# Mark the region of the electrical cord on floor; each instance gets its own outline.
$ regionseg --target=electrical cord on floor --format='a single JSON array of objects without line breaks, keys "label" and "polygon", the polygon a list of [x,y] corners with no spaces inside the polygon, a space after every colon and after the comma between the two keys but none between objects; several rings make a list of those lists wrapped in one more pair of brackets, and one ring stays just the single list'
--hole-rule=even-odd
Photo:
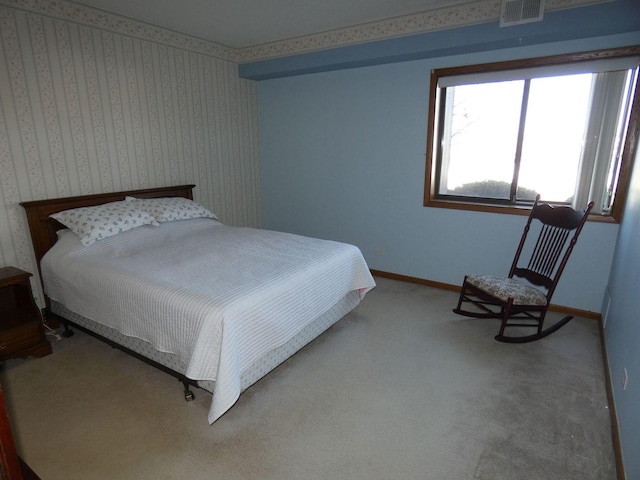
[{"label": "electrical cord on floor", "polygon": [[50,327],[48,325],[44,324],[46,331],[45,330],[46,335],[48,335],[54,337],[56,342],[61,340],[62,338],[60,335],[60,334]]}]

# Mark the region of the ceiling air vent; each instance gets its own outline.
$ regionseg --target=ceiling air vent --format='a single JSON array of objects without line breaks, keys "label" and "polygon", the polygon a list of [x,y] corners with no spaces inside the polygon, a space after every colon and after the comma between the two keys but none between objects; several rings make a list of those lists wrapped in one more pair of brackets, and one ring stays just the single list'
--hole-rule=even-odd
[{"label": "ceiling air vent", "polygon": [[502,0],[500,23],[500,27],[515,25],[532,22],[541,21],[543,17],[545,0]]}]

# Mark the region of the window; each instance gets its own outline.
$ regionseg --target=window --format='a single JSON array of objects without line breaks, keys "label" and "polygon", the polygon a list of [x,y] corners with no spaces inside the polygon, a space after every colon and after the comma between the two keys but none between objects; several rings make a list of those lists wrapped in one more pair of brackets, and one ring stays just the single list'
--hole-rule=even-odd
[{"label": "window", "polygon": [[637,137],[638,99],[633,99],[638,87],[639,46],[597,52],[442,69],[433,71],[427,150],[425,205],[503,211],[526,210],[539,193],[542,201],[582,208],[591,200],[595,203],[593,213],[620,218]]}]

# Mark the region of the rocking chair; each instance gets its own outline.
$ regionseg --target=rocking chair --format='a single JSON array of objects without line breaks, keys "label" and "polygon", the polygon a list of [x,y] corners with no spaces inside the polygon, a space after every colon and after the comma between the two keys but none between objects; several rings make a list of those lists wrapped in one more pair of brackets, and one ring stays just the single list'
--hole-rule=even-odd
[{"label": "rocking chair", "polygon": [[[593,204],[589,203],[586,210],[578,211],[566,206],[551,206],[547,204],[539,204],[539,194],[532,208],[510,270],[507,278],[484,275],[467,275],[464,280],[457,307],[453,311],[458,314],[479,318],[498,318],[502,321],[496,340],[509,343],[523,343],[538,340],[553,333],[569,322],[573,317],[568,315],[553,325],[543,330],[544,319],[557,284]],[[534,327],[537,333],[523,336],[509,336],[504,334],[507,327]],[[526,267],[520,267],[520,258],[523,253],[530,258]],[[534,242],[535,233],[526,241],[532,225],[539,232]],[[472,310],[462,310],[463,301],[477,307]],[[523,282],[513,277],[520,277],[528,282]]]}]

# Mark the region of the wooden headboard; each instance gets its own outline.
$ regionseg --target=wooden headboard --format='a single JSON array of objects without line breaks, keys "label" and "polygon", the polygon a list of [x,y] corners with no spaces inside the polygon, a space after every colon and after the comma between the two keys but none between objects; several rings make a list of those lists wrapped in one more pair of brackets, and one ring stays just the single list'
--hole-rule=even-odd
[{"label": "wooden headboard", "polygon": [[195,185],[176,186],[126,191],[51,199],[23,202],[19,204],[25,208],[30,232],[38,266],[40,270],[40,261],[45,254],[57,241],[57,231],[66,227],[49,217],[51,214],[70,209],[87,206],[93,206],[111,202],[123,200],[127,196],[133,196],[141,198],[182,197],[193,199],[192,191]]}]

